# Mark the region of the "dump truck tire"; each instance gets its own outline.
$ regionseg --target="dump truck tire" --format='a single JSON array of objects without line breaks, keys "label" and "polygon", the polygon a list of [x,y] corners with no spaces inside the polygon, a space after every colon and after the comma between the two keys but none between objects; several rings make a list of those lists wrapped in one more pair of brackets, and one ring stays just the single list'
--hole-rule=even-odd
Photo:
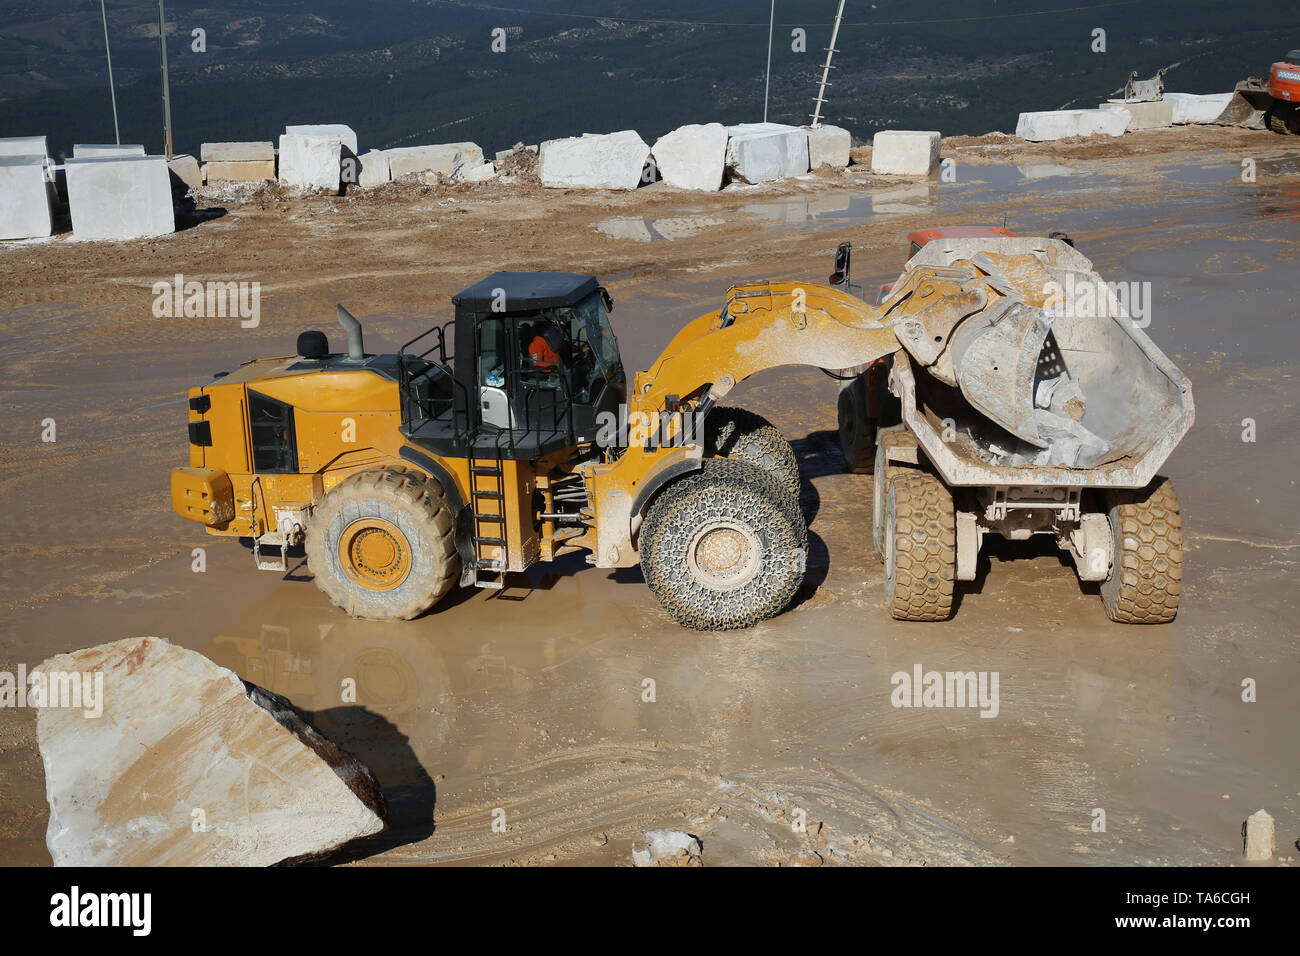
[{"label": "dump truck tire", "polygon": [[391,468],[352,475],[327,493],[311,518],[304,546],[317,585],[332,602],[355,618],[390,621],[413,619],[431,608],[458,580],[460,562],[454,544],[454,520],[440,484],[410,469]]},{"label": "dump truck tire", "polygon": [[900,470],[915,467],[904,463],[889,461],[888,454],[891,448],[906,444],[914,445],[915,441],[909,433],[896,429],[880,433],[879,440],[875,451],[872,518],[873,544],[879,560],[883,563],[885,559],[883,547],[885,514],[889,479]]},{"label": "dump truck tire", "polygon": [[720,406],[709,412],[705,426],[706,449],[711,456],[718,456],[750,462],[777,480],[778,484],[797,500],[801,490],[801,479],[798,463],[792,448],[778,429],[764,417],[748,410],[734,407]]},{"label": "dump truck tire", "polygon": [[1110,577],[1101,584],[1100,593],[1108,617],[1113,621],[1132,624],[1157,624],[1171,622],[1177,613],[1181,592],[1183,549],[1183,537],[1179,503],[1171,481],[1159,477],[1150,487],[1138,492],[1114,492],[1107,496],[1108,516],[1114,537],[1114,561]]},{"label": "dump truck tire", "polygon": [[874,469],[876,458],[876,448],[877,422],[869,417],[863,380],[859,378],[840,390],[838,402],[838,421],[840,446],[849,473],[870,474]]},{"label": "dump truck tire", "polygon": [[700,630],[725,630],[749,627],[778,613],[788,604],[804,577],[807,551],[807,530],[801,513],[781,490],[775,479],[749,462],[726,459],[707,460],[700,472],[678,480],[657,497],[647,514],[641,534],[641,564],[645,579],[662,606],[682,625]]},{"label": "dump truck tire", "polygon": [[955,513],[951,494],[936,477],[919,471],[903,469],[890,476],[886,500],[884,538],[886,603],[894,619],[905,621],[938,621],[947,619],[951,614],[956,578],[956,536]]}]

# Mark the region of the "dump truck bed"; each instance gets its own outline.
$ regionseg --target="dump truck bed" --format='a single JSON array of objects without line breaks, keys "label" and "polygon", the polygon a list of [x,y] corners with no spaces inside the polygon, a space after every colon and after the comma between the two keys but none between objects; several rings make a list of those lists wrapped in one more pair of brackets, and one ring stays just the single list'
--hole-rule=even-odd
[{"label": "dump truck bed", "polygon": [[935,240],[909,260],[896,288],[916,269],[971,263],[1005,291],[1005,300],[958,325],[936,360],[900,329],[899,338],[906,350],[895,361],[890,388],[901,398],[903,421],[944,481],[951,486],[1029,485],[1136,489],[1147,485],[1194,422],[1191,383],[1131,318],[1128,303],[1135,284],[1107,284],[1084,255],[1064,242],[1036,238]]}]

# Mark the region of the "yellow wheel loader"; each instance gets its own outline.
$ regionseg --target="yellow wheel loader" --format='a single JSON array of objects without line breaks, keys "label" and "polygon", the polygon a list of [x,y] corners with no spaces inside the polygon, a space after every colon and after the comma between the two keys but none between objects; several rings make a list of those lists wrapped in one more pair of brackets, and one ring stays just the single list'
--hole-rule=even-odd
[{"label": "yellow wheel loader", "polygon": [[[366,353],[360,323],[339,306],[348,350],[333,353],[321,331],[302,332],[295,355],[251,361],[189,392],[190,464],[172,472],[173,508],[211,533],[250,539],[258,568],[285,571],[288,548],[302,544],[317,584],[332,602],[358,618],[401,621],[425,613],[456,585],[502,588],[506,574],[580,550],[599,568],[639,566],[660,603],[684,626],[713,630],[750,626],[783,610],[803,580],[808,536],[798,501],[799,473],[792,451],[774,427],[756,414],[720,404],[737,383],[762,370],[794,363],[844,371],[892,354],[894,369],[929,366],[961,328],[966,352],[1010,349],[1005,365],[1016,377],[985,376],[973,383],[989,430],[1035,417],[1032,369],[1046,345],[1037,327],[989,343],[979,326],[1021,329],[1023,314],[1003,326],[1011,307],[1044,316],[1042,291],[1024,286],[1042,250],[1015,256],[977,256],[949,266],[909,269],[880,308],[836,289],[812,283],[764,282],[729,289],[722,307],[683,327],[649,369],[626,378],[609,318],[613,300],[593,276],[561,273],[496,273],[453,297],[454,317],[387,355]],[[1142,466],[1110,479],[1123,487],[1142,487],[1172,445],[1141,449]],[[928,448],[913,448],[908,466],[927,476]],[[936,477],[937,486],[917,494],[952,504],[952,492]],[[1059,516],[1062,535],[1082,518],[1075,509]],[[936,529],[937,548],[955,549],[950,530]],[[937,413],[903,399],[905,415]],[[1161,377],[1135,362],[1119,371]],[[918,548],[931,548],[921,531],[911,534]],[[1061,243],[1037,239],[1054,256]],[[931,620],[940,612],[920,598]]]}]

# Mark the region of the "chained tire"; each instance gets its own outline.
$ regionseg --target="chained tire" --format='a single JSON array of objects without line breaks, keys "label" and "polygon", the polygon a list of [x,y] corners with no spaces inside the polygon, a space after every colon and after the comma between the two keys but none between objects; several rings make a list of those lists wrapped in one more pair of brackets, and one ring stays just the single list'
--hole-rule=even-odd
[{"label": "chained tire", "polygon": [[1113,536],[1113,562],[1110,577],[1101,584],[1100,593],[1106,613],[1113,622],[1135,624],[1158,624],[1171,622],[1177,614],[1182,585],[1183,535],[1179,503],[1171,481],[1158,477],[1150,486],[1140,491],[1112,492],[1107,496],[1108,516]]},{"label": "chained tire", "polygon": [[885,559],[883,547],[885,514],[886,510],[888,485],[890,477],[901,469],[915,468],[915,466],[889,460],[889,453],[891,449],[904,445],[915,445],[915,439],[908,433],[901,429],[894,429],[880,433],[875,453],[873,489],[872,528],[873,545],[879,559],[883,563]]},{"label": "chained tire", "polygon": [[309,523],[305,544],[308,563],[317,585],[332,602],[356,618],[386,621],[409,620],[427,611],[449,592],[458,579],[460,564],[454,543],[454,520],[440,484],[410,469],[393,468],[363,472],[349,477],[327,493]]},{"label": "chained tire", "polygon": [[868,474],[873,472],[876,460],[877,438],[877,422],[869,416],[864,378],[860,376],[840,389],[838,401],[838,427],[840,447],[849,473]]},{"label": "chained tire", "polygon": [[951,494],[935,476],[912,470],[899,470],[890,477],[886,498],[884,539],[886,603],[894,619],[905,621],[938,621],[947,619],[951,614],[955,588],[957,551],[954,507]]},{"label": "chained tire", "polygon": [[710,459],[699,472],[675,481],[654,500],[646,516],[640,537],[641,566],[648,585],[666,611],[682,625],[699,630],[715,631],[750,627],[780,612],[791,600],[804,577],[807,551],[807,530],[801,513],[772,476],[748,462],[731,459]]},{"label": "chained tire", "polygon": [[778,429],[764,417],[748,410],[735,407],[719,406],[708,413],[705,426],[706,454],[712,457],[724,457],[749,462],[770,475],[797,500],[801,489],[801,479],[798,463],[793,450]]}]

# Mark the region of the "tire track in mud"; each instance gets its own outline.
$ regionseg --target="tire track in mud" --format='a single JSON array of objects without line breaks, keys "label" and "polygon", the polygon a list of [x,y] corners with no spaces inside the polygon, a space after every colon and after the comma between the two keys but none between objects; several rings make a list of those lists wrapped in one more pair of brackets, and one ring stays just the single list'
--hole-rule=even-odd
[{"label": "tire track in mud", "polygon": [[[642,830],[664,826],[687,830],[704,841],[706,866],[711,844],[732,846],[743,830],[746,848],[738,860],[731,849],[716,860],[732,863],[771,864],[788,862],[809,849],[831,863],[880,864],[992,864],[1002,860],[972,837],[892,792],[871,788],[844,771],[793,767],[718,775],[681,762],[704,759],[712,748],[631,746],[608,744],[576,748],[501,769],[492,774],[494,780],[517,779],[519,786],[493,800],[470,798],[436,821],[436,832],[419,842],[388,847],[360,864],[467,863],[493,864],[546,862],[591,853],[594,835],[610,840],[610,852],[629,862],[626,847]],[[496,807],[506,811],[506,833],[494,833],[490,824]],[[808,823],[803,833],[795,830],[796,809],[805,811]],[[444,795],[440,803],[458,800]]]}]

